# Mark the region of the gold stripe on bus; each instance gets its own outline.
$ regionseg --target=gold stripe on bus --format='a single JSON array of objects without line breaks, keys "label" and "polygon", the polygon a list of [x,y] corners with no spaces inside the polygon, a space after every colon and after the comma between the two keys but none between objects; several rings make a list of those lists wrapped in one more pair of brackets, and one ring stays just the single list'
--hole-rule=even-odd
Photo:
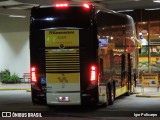
[{"label": "gold stripe on bus", "polygon": [[80,83],[80,73],[61,73],[63,74],[57,73],[47,73],[46,75],[47,79],[47,83]]},{"label": "gold stripe on bus", "polygon": [[81,64],[77,63],[68,63],[62,62],[64,63],[56,62],[48,62],[47,61],[46,66],[48,65],[49,67],[50,65],[53,66],[65,66],[63,67],[72,66],[79,66]]},{"label": "gold stripe on bus", "polygon": [[[52,61],[47,61],[47,64],[53,64],[62,63],[60,64],[65,63],[63,64],[71,63],[71,61],[57,61],[59,60],[55,61],[56,60]],[[78,62],[77,61],[73,61],[72,64],[78,64]]]},{"label": "gold stripe on bus", "polygon": [[71,55],[80,54],[78,53],[79,51],[78,50],[80,49],[48,49],[50,50],[44,49],[48,51],[44,52],[48,55],[52,54],[59,55],[66,55],[67,52],[67,55]]},{"label": "gold stripe on bus", "polygon": [[68,58],[70,57],[66,58],[62,57],[63,58],[44,58],[47,60],[64,60],[62,61],[69,60],[78,60],[80,58],[76,57],[78,58],[72,57]]},{"label": "gold stripe on bus", "polygon": [[67,64],[69,65],[64,64],[66,65],[61,64],[59,65],[51,64],[47,64],[46,67],[51,67],[49,66],[58,67],[64,67],[62,68],[67,67],[65,68],[69,67],[73,67],[71,66],[75,67],[79,67],[81,65],[71,65]]},{"label": "gold stripe on bus", "polygon": [[80,49],[78,48],[72,48],[68,49],[70,48],[66,49],[59,49],[61,48],[55,49],[56,48],[52,49],[47,49],[46,47],[45,52],[51,54],[51,53],[58,54],[59,54],[59,52],[62,54],[67,54],[65,53],[70,54],[74,54],[78,52],[76,51]]},{"label": "gold stripe on bus", "polygon": [[58,63],[56,62],[61,63],[67,63],[65,64],[69,63],[73,63],[73,65],[76,61],[77,65],[79,63],[79,59],[75,59],[67,60],[57,59],[59,60],[49,59],[45,59],[46,61],[46,63]]},{"label": "gold stripe on bus", "polygon": [[117,97],[127,92],[127,86],[124,86],[120,88],[116,88],[116,97]]},{"label": "gold stripe on bus", "polygon": [[46,68],[46,70],[50,71],[54,71],[60,73],[60,71],[80,71],[79,68],[80,67],[73,68],[69,67],[71,68],[57,68],[59,69],[55,68],[56,69],[50,68]]},{"label": "gold stripe on bus", "polygon": [[62,64],[69,65],[67,64],[75,65],[79,65],[79,61],[77,61],[73,60],[72,62],[68,61],[49,61],[45,60],[47,61],[46,64],[54,64],[59,65],[57,64]]},{"label": "gold stripe on bus", "polygon": [[46,67],[46,70],[80,70],[80,67],[79,66],[75,67],[60,67],[62,68],[55,66],[56,67],[52,66],[50,67]]},{"label": "gold stripe on bus", "polygon": [[[55,59],[55,60],[59,60],[60,59],[60,60],[70,60],[70,59],[78,59],[81,58],[79,56],[54,56],[54,55],[53,56],[46,56],[45,59],[48,59],[49,60],[49,59],[53,59],[54,60]],[[53,56],[54,56],[54,57]]]},{"label": "gold stripe on bus", "polygon": [[57,65],[61,64],[62,65],[79,65],[79,63],[77,62],[75,63],[74,61],[73,63],[64,61],[62,62],[54,61],[50,61],[52,62],[47,62],[46,65]]},{"label": "gold stripe on bus", "polygon": [[[60,69],[64,68],[62,69],[67,68],[65,69],[70,68],[74,68],[72,69],[76,68],[79,69],[81,67],[77,65],[78,66],[69,65],[71,66],[60,66],[56,65],[58,66],[54,65],[47,65],[46,68],[48,69]],[[51,68],[49,68],[49,67],[50,67]]]},{"label": "gold stripe on bus", "polygon": [[79,63],[79,59],[77,60],[73,59],[75,60],[71,59],[73,60],[64,60],[64,61],[60,59],[56,60],[49,59],[45,59],[46,61],[46,63],[57,63],[55,64],[60,63],[77,63],[78,64]]},{"label": "gold stripe on bus", "polygon": [[61,73],[77,73],[81,71],[77,69],[76,70],[74,69],[62,70],[64,69],[55,70],[57,69],[52,70],[54,69],[48,69],[47,68],[46,73],[53,73],[51,74],[58,73],[56,74]]},{"label": "gold stripe on bus", "polygon": [[[56,59],[59,60],[59,59],[62,59],[62,60],[64,59],[65,60],[65,59],[68,60],[68,59],[73,59],[74,58],[74,59],[78,59],[79,58],[79,56],[71,56],[69,57],[69,55],[68,56],[54,56],[53,54],[52,56],[46,56],[45,58],[47,59]],[[62,58],[64,58],[62,59]],[[54,57],[53,56],[54,56]]]},{"label": "gold stripe on bus", "polygon": [[[79,49],[50,49],[52,50],[48,50],[44,53],[46,53],[46,55],[54,55],[52,54],[57,55],[78,55],[79,53]],[[46,50],[46,49],[45,48],[45,50]],[[65,51],[64,52],[64,50],[65,50]]]},{"label": "gold stripe on bus", "polygon": [[46,58],[54,58],[59,57],[59,58],[64,57],[68,57],[71,58],[69,57],[77,58],[80,56],[78,55],[73,55],[75,56],[71,55],[56,55],[52,54],[54,55],[46,55]]}]

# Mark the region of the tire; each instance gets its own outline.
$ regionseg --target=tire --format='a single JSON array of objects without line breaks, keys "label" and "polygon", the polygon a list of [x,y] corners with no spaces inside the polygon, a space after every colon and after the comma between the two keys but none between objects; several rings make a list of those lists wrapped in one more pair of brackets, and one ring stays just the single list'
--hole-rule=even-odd
[{"label": "tire", "polygon": [[31,93],[32,103],[35,104],[45,104],[44,99],[43,101],[43,97],[38,97],[36,96],[37,94],[33,89]]},{"label": "tire", "polygon": [[125,93],[125,96],[130,96],[130,92],[129,91]]},{"label": "tire", "polygon": [[109,105],[113,105],[114,101],[114,96],[112,92],[110,90],[109,93],[109,100],[108,101]]},{"label": "tire", "polygon": [[110,83],[108,86],[108,103],[109,105],[113,105],[115,97],[114,93],[114,89],[110,86],[112,85]]},{"label": "tire", "polygon": [[102,108],[105,108],[109,105],[107,103],[105,103],[99,106]]},{"label": "tire", "polygon": [[31,99],[32,97],[32,103],[35,104],[39,104],[39,101],[37,97],[36,98],[36,94],[33,90],[32,92],[31,95],[32,93]]},{"label": "tire", "polygon": [[48,105],[47,104],[48,108],[53,109],[51,108],[55,108],[55,106],[53,105]]},{"label": "tire", "polygon": [[109,98],[108,93],[108,89],[106,89],[106,103],[104,103],[100,106],[104,108],[108,106],[109,105],[108,98]]}]

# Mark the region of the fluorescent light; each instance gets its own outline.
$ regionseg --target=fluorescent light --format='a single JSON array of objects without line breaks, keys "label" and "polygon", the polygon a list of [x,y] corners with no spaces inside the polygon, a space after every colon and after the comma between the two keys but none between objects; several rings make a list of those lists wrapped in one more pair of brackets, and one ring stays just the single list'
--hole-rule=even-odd
[{"label": "fluorescent light", "polygon": [[160,0],[153,0],[153,2],[155,2],[160,3]]},{"label": "fluorescent light", "polygon": [[120,11],[116,11],[119,12],[130,12],[134,10],[118,10]]},{"label": "fluorescent light", "polygon": [[160,10],[160,8],[150,8],[148,9],[144,9],[147,10]]},{"label": "fluorescent light", "polygon": [[13,17],[20,18],[26,18],[26,16],[18,15],[9,15],[9,17]]}]

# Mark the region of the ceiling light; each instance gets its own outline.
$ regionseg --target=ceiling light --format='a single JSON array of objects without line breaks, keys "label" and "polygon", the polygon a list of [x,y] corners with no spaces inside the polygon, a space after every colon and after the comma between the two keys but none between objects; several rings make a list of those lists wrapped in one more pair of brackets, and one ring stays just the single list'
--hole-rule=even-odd
[{"label": "ceiling light", "polygon": [[160,3],[160,0],[153,0],[153,2],[155,2]]},{"label": "ceiling light", "polygon": [[26,18],[26,16],[18,15],[9,15],[9,17],[13,17],[20,18]]},{"label": "ceiling light", "polygon": [[160,10],[160,8],[150,8],[148,9],[144,9],[147,10]]},{"label": "ceiling light", "polygon": [[120,11],[116,11],[119,12],[130,12],[134,10],[118,10]]}]

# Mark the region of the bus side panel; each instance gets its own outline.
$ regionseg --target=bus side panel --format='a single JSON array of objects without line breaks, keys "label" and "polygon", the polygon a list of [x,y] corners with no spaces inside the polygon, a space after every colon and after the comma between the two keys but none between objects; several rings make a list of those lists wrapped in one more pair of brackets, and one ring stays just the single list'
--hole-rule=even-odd
[{"label": "bus side panel", "polygon": [[[82,104],[87,104],[87,105],[91,103],[96,104],[98,101],[98,84],[92,85],[90,79],[90,66],[93,65],[93,64],[98,66],[98,43],[96,30],[95,26],[93,26],[88,29],[84,29],[80,30],[80,44],[80,69],[81,89],[81,94]],[[97,81],[98,83],[98,80]]]},{"label": "bus side panel", "polygon": [[[130,61],[131,62],[130,58],[135,59],[134,55],[135,45],[134,40],[131,38],[136,38],[135,34],[134,23],[132,19],[132,18],[127,15],[117,13],[113,12],[107,12],[99,11],[96,16],[97,20],[98,33],[99,37],[100,44],[100,48],[102,51],[101,56],[100,56],[103,61],[103,64],[104,76],[102,80],[106,80],[106,82],[115,82],[114,96],[117,97],[126,93],[128,94],[130,89],[131,92],[131,78],[132,80],[131,73],[132,69],[131,65]],[[129,53],[129,56],[126,55]]]},{"label": "bus side panel", "polygon": [[31,66],[29,67],[36,67],[37,80],[36,82],[32,82],[31,80],[31,84],[32,102],[35,103],[46,103],[46,96],[45,92],[46,84],[44,81],[42,85],[41,78],[45,78],[45,55],[44,42],[43,37],[44,39],[44,32],[40,30],[35,30],[34,27],[36,27],[32,24],[31,24],[30,41],[30,58]]}]

